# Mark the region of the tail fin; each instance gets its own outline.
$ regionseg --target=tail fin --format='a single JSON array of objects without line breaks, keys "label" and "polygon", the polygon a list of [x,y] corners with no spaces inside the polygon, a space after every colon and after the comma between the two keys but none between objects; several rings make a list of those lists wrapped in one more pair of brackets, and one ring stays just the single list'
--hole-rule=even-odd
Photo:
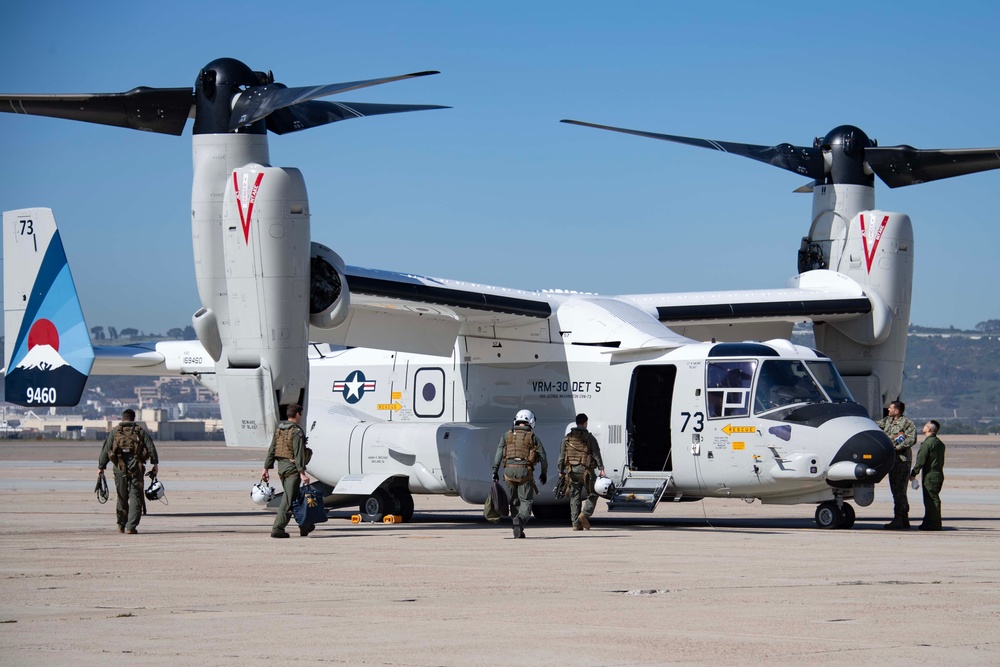
[{"label": "tail fin", "polygon": [[52,211],[46,207],[3,212],[4,303],[5,343],[5,401],[29,407],[72,406],[79,402],[94,361],[94,353],[76,290]]}]

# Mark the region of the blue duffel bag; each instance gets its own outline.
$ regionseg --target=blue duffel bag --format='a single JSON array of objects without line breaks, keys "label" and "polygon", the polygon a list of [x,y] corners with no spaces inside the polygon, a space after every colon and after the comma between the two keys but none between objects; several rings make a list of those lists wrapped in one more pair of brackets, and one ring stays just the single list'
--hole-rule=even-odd
[{"label": "blue duffel bag", "polygon": [[322,493],[311,484],[300,488],[298,496],[292,505],[292,513],[298,525],[303,526],[326,522],[328,518],[324,506]]}]

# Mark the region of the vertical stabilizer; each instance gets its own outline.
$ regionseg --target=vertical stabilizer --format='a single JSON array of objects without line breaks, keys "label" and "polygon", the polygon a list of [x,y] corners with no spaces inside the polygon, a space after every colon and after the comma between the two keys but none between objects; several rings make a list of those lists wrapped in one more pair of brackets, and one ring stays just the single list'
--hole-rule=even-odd
[{"label": "vertical stabilizer", "polygon": [[94,353],[76,290],[52,211],[46,207],[4,212],[3,217],[4,239],[5,395],[8,402],[30,407],[72,406],[79,402],[94,361]]}]

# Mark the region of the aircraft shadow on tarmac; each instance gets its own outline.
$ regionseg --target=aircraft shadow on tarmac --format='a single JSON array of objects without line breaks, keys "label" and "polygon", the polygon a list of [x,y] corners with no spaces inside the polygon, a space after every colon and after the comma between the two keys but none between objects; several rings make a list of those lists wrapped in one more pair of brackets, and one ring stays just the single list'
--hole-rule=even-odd
[{"label": "aircraft shadow on tarmac", "polygon": [[[606,538],[621,536],[606,533],[610,530],[636,533],[663,530],[702,531],[706,529],[730,532],[772,533],[793,530],[807,530],[823,533],[810,518],[718,518],[624,517],[590,518],[593,529],[589,534]],[[352,512],[335,511],[328,514],[330,521],[325,527],[346,525],[359,535],[367,535],[379,532],[416,533],[445,528],[457,530],[511,530],[510,518],[505,518],[496,524],[485,521],[479,509],[474,508],[466,511],[430,512],[416,512],[409,523],[386,524],[372,522],[350,523]],[[249,511],[240,512],[187,512],[149,513],[148,517],[188,518],[263,517],[269,522],[273,512]],[[858,519],[850,530],[857,531],[882,530],[888,516],[868,519]],[[532,519],[525,528],[569,528],[568,516],[566,521]],[[995,517],[949,517],[951,521],[972,522],[995,522]],[[992,532],[987,528],[975,528],[963,527],[962,532],[977,531]],[[919,518],[908,532],[918,533]],[[312,533],[311,538],[323,538],[323,530]],[[536,535],[540,538],[558,539],[564,536]],[[958,530],[945,525],[943,532]],[[828,531],[834,535],[844,531]],[[343,532],[338,531],[337,537],[343,537]]]}]

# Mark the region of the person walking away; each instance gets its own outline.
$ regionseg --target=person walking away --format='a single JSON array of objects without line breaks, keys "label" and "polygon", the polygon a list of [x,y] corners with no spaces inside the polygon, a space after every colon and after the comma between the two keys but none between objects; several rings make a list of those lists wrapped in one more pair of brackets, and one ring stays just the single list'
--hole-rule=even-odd
[{"label": "person walking away", "polygon": [[99,456],[99,478],[105,474],[105,469],[109,462],[115,466],[114,473],[117,498],[116,513],[117,526],[120,533],[137,534],[137,527],[141,519],[143,503],[143,480],[146,462],[152,462],[152,471],[154,478],[158,473],[158,455],[152,439],[147,430],[135,421],[135,410],[125,409],[122,414],[122,421],[106,437]]},{"label": "person walking away", "polygon": [[940,531],[942,527],[940,492],[942,488],[944,479],[943,470],[945,459],[945,445],[937,436],[941,425],[935,420],[930,420],[923,427],[923,434],[926,436],[919,449],[915,464],[910,475],[910,481],[915,480],[918,473],[922,473],[923,502],[925,511],[922,523],[917,527],[921,530],[934,531]]},{"label": "person walking away", "polygon": [[891,522],[883,526],[886,530],[905,530],[910,528],[908,519],[909,505],[907,495],[907,484],[912,458],[912,448],[916,442],[916,429],[914,423],[904,416],[905,404],[900,400],[891,401],[887,411],[888,415],[878,422],[879,427],[888,435],[895,447],[896,456],[888,476],[894,503],[894,516]]},{"label": "person walking away", "polygon": [[492,468],[492,479],[496,482],[499,478],[499,468],[502,462],[504,469],[504,479],[507,484],[511,507],[514,538],[524,538],[524,526],[530,518],[534,494],[537,490],[534,483],[534,468],[537,463],[541,469],[539,480],[543,486],[546,485],[548,464],[544,448],[540,440],[533,432],[535,417],[530,410],[521,410],[516,414],[513,427],[502,436],[498,444]]},{"label": "person walking away", "polygon": [[[285,530],[292,514],[291,509],[293,503],[299,494],[300,486],[310,484],[310,479],[306,472],[307,459],[306,452],[306,436],[300,425],[303,414],[302,405],[290,404],[286,409],[287,418],[279,423],[272,438],[266,457],[261,477],[264,482],[269,482],[269,471],[276,463],[284,492],[273,523],[271,533],[271,538],[288,538],[289,534]],[[315,524],[299,525],[300,536],[306,536],[315,528]]]},{"label": "person walking away", "polygon": [[589,519],[594,513],[598,496],[594,490],[594,474],[595,468],[600,470],[600,477],[604,476],[604,466],[596,438],[588,430],[588,416],[582,412],[575,417],[575,425],[561,442],[557,467],[559,475],[569,475],[570,516],[574,531],[591,529]]}]

